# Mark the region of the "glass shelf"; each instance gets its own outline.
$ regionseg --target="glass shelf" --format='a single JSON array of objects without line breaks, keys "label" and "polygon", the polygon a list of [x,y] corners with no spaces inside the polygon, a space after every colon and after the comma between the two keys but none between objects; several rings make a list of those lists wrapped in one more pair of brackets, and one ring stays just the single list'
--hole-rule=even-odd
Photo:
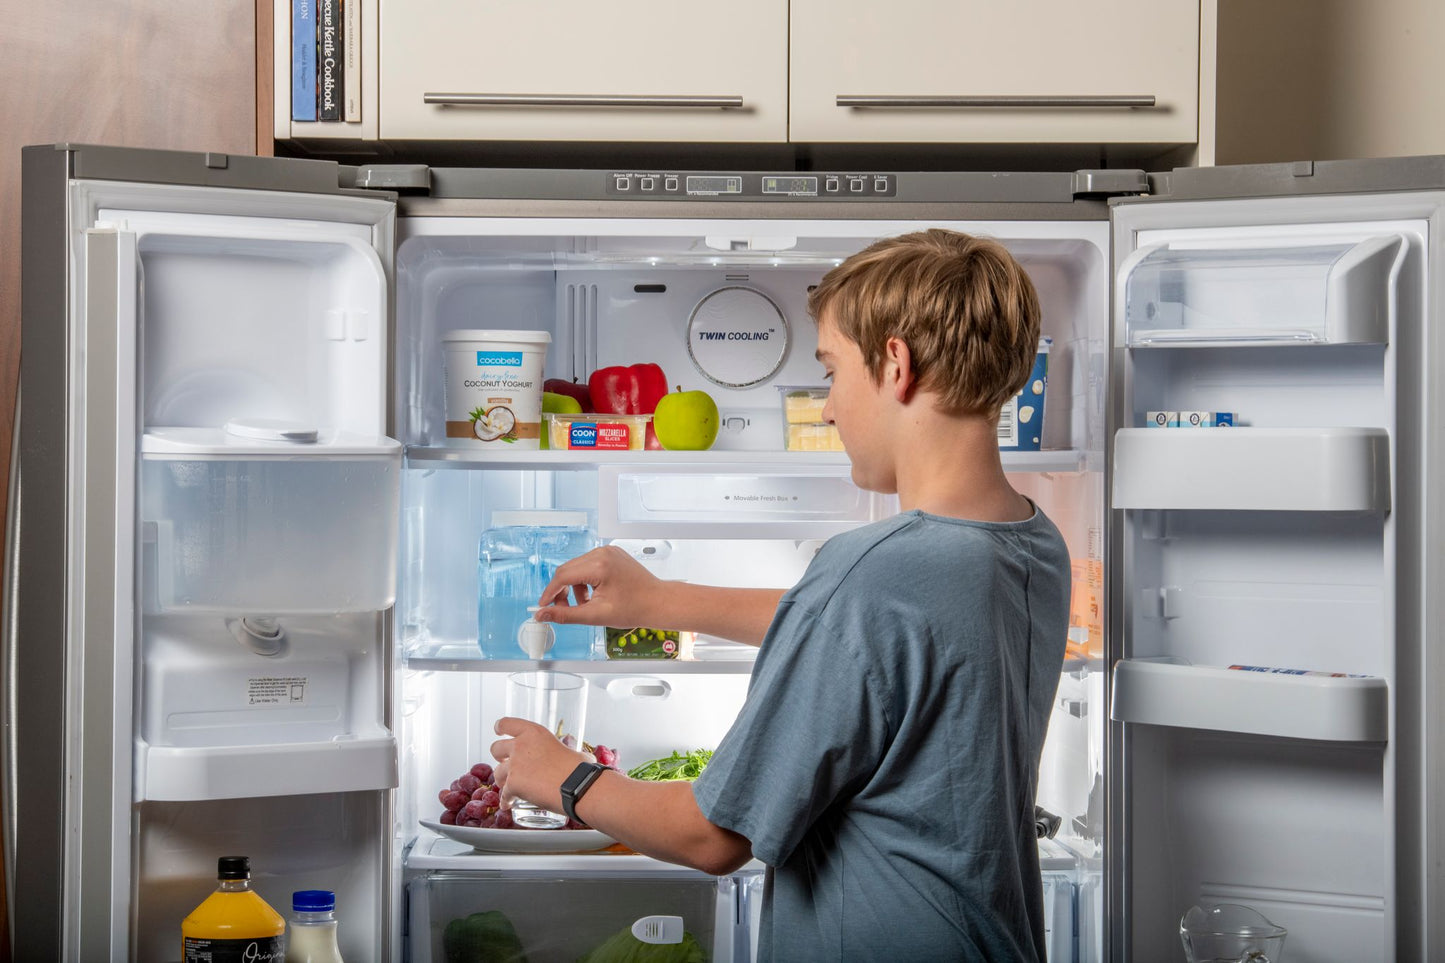
[{"label": "glass shelf", "polygon": [[484,659],[476,646],[452,643],[417,647],[405,653],[404,661],[408,669],[424,671],[505,673],[543,669],[569,672],[587,676],[606,675],[615,676],[693,674],[700,675],[747,674],[751,672],[757,650],[749,646],[727,643],[713,644],[699,643],[703,657],[690,659],[618,659],[564,660]]},{"label": "glass shelf", "polygon": [[[691,466],[701,470],[712,469],[723,471],[749,466],[799,468],[847,466],[850,462],[844,452],[755,451],[615,452],[599,455],[553,450],[507,451],[501,452],[437,446],[408,446],[405,453],[408,467],[429,469],[591,471],[604,464],[644,469],[655,466]],[[1005,472],[1077,472],[1089,470],[1102,461],[1088,452],[1077,449],[1001,453]]]}]

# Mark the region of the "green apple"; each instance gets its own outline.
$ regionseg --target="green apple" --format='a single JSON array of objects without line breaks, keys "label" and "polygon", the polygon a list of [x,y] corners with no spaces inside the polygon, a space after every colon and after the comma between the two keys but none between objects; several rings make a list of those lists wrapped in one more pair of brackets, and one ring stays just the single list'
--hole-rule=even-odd
[{"label": "green apple", "polygon": [[711,447],[718,433],[720,419],[717,405],[711,396],[700,390],[683,391],[679,386],[677,391],[667,394],[658,401],[653,416],[653,426],[658,439],[665,450],[705,450]]},{"label": "green apple", "polygon": [[[542,413],[570,414],[581,413],[583,409],[578,399],[568,395],[547,391],[543,391],[542,396]],[[550,449],[548,428],[544,422],[540,436],[540,449]]]}]

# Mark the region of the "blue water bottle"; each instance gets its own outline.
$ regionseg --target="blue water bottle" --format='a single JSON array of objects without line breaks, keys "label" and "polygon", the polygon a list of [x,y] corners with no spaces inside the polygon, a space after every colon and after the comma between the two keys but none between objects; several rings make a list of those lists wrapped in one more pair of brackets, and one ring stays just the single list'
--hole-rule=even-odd
[{"label": "blue water bottle", "polygon": [[[597,547],[599,542],[585,512],[557,510],[494,511],[491,527],[482,533],[479,548],[479,647],[484,657],[499,659],[524,659],[529,657],[518,637],[524,623],[530,619],[529,606],[535,606],[542,591],[560,565]],[[552,625],[556,635],[547,659],[593,659],[599,632],[598,627],[579,625]]]}]

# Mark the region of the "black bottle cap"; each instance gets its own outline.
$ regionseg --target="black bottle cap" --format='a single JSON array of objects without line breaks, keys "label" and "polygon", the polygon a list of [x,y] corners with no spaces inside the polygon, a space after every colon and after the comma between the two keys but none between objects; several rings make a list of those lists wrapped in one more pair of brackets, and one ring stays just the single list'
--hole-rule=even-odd
[{"label": "black bottle cap", "polygon": [[223,880],[248,879],[250,875],[249,870],[249,857],[243,856],[228,856],[218,858],[218,878]]}]

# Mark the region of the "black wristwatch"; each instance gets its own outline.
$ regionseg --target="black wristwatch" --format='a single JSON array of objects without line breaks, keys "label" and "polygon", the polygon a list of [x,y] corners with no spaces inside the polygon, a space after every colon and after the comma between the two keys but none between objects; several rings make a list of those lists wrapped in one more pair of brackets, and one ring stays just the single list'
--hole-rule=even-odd
[{"label": "black wristwatch", "polygon": [[583,822],[574,810],[577,803],[593,784],[609,767],[595,762],[583,762],[576,767],[562,785],[560,791],[564,812],[570,819],[579,823]]}]

